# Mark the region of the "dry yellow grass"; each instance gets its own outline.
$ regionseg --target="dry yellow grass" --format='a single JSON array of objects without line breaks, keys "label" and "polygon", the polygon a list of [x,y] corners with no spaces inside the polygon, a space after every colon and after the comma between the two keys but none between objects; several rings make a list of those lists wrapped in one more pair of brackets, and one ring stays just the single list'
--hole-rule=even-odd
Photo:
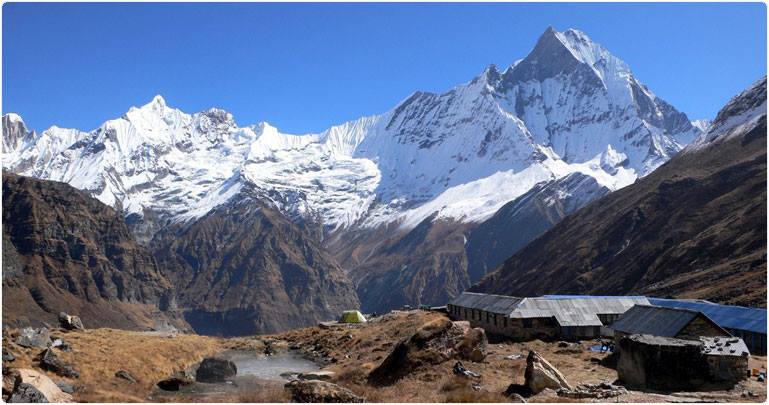
[{"label": "dry yellow grass", "polygon": [[[55,332],[54,335],[62,336],[74,350],[70,353],[57,351],[61,359],[69,363],[81,374],[79,379],[66,379],[80,388],[73,395],[78,402],[138,402],[145,401],[157,382],[177,371],[182,370],[199,361],[204,357],[225,350],[224,341],[220,339],[195,335],[179,334],[171,336],[152,332],[138,332],[108,329],[91,329],[91,330],[71,332]],[[33,366],[33,357],[39,353],[39,349],[25,349],[14,347],[19,356],[12,366],[21,368]],[[134,384],[115,376],[115,372],[122,369],[128,371],[137,379],[138,383]],[[55,382],[64,379],[51,373],[47,373]]]}]

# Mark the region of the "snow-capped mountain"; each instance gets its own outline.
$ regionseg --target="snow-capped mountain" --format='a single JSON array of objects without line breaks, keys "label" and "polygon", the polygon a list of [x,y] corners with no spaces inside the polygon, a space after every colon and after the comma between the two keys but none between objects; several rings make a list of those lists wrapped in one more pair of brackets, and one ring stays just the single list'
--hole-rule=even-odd
[{"label": "snow-capped mountain", "polygon": [[3,119],[3,166],[14,172],[35,177],[66,182],[131,215],[142,216],[149,212],[173,223],[195,220],[236,195],[247,184],[290,218],[322,224],[328,231],[396,223],[407,229],[432,216],[476,223],[491,217],[503,205],[530,190],[535,184],[579,172],[592,177],[601,185],[613,191],[656,169],[700,133],[683,114],[656,96],[635,78],[627,65],[577,30],[558,32],[549,27],[528,56],[501,72],[492,65],[471,81],[441,94],[417,92],[386,113],[337,125],[317,134],[290,135],[264,123],[240,127],[228,112],[216,108],[190,115],[167,105],[161,96],[89,132],[53,127],[39,134],[27,131],[19,116],[9,115]]}]

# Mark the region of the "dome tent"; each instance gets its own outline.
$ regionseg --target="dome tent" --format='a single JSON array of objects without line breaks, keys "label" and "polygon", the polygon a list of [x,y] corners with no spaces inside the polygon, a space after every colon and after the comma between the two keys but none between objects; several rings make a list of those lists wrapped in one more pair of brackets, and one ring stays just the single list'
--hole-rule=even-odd
[{"label": "dome tent", "polygon": [[348,310],[344,311],[340,318],[339,323],[363,323],[367,322],[366,319],[360,311],[356,310]]}]

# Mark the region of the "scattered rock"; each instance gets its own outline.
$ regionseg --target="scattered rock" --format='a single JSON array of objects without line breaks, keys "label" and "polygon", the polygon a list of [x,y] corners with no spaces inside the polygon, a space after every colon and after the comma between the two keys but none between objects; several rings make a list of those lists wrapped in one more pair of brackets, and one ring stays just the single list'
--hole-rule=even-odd
[{"label": "scattered rock", "polygon": [[50,347],[52,348],[56,348],[65,352],[71,352],[72,350],[68,342],[61,338],[55,338],[51,343]]},{"label": "scattered rock", "polygon": [[59,323],[61,327],[67,330],[83,330],[85,329],[81,320],[78,316],[69,315],[63,312],[59,313]]},{"label": "scattered rock", "polygon": [[364,400],[348,389],[329,382],[316,380],[296,380],[285,384],[284,388],[288,391],[295,402],[312,403],[320,402],[325,403],[360,403]]},{"label": "scattered rock", "polygon": [[137,381],[133,375],[129,372],[121,369],[122,370],[118,370],[115,374],[116,377],[124,379],[132,383],[137,383]]},{"label": "scattered rock", "polygon": [[225,359],[210,357],[203,360],[197,370],[195,380],[199,382],[207,382],[212,383],[219,382],[223,382],[237,374],[237,368],[233,362]]},{"label": "scattered rock", "polygon": [[75,390],[75,389],[74,385],[64,380],[59,381],[55,384],[64,392],[69,394],[73,394]]},{"label": "scattered rock", "polygon": [[26,388],[23,392],[18,390],[20,385],[27,384],[33,387],[42,394],[46,401],[42,402],[74,402],[71,395],[62,391],[49,377],[37,371],[30,369],[19,369],[19,383],[15,390],[10,402],[30,402],[28,401],[17,401],[13,400],[13,396],[18,392],[20,399],[26,395],[35,394]]},{"label": "scattered rock", "polygon": [[177,375],[160,381],[156,384],[160,389],[167,391],[179,391],[180,387],[189,385],[194,384],[192,380],[184,376]]},{"label": "scattered rock", "polygon": [[512,354],[504,357],[506,358],[504,359],[511,360],[515,360],[520,359],[524,357],[522,354]]},{"label": "scattered rock", "polygon": [[8,362],[12,362],[15,360],[15,356],[6,348],[4,347],[2,350],[2,360]]},{"label": "scattered rock", "polygon": [[558,347],[561,348],[566,348],[570,346],[570,343],[563,341],[559,341],[557,344]]},{"label": "scattered rock", "polygon": [[298,379],[303,380],[319,380],[328,381],[332,379],[336,374],[332,371],[324,370],[320,370],[320,371],[300,373],[297,376]]},{"label": "scattered rock", "polygon": [[554,367],[546,360],[534,351],[530,351],[527,360],[527,366],[525,370],[525,383],[531,390],[533,394],[538,394],[546,388],[556,390],[561,388],[571,390],[572,388],[567,381],[561,372]]},{"label": "scattered rock", "polygon": [[301,373],[293,371],[288,371],[290,372],[284,372],[279,374],[279,376],[287,380],[292,381],[300,378],[298,377]]},{"label": "scattered rock", "polygon": [[56,356],[52,349],[46,349],[38,356],[41,368],[45,370],[51,371],[59,375],[66,377],[77,378],[79,377],[79,373],[73,369],[70,365],[66,363]]},{"label": "scattered rock", "polygon": [[459,361],[457,361],[454,365],[452,369],[454,374],[457,375],[465,377],[474,378],[481,378],[480,374],[476,373],[465,368],[463,364]]},{"label": "scattered rock", "polygon": [[516,393],[512,393],[508,395],[509,401],[509,402],[514,403],[525,403],[527,402],[525,398],[521,395]]},{"label": "scattered rock", "polygon": [[565,397],[577,399],[592,398],[598,399],[613,398],[627,393],[627,390],[623,387],[617,386],[605,382],[598,384],[585,384],[577,386],[576,388],[571,390],[567,389],[561,389],[557,390],[557,394],[562,397]]},{"label": "scattered rock", "polygon": [[51,342],[50,331],[46,328],[34,329],[36,328],[27,327],[20,330],[15,342],[20,346],[30,348],[47,348]]}]

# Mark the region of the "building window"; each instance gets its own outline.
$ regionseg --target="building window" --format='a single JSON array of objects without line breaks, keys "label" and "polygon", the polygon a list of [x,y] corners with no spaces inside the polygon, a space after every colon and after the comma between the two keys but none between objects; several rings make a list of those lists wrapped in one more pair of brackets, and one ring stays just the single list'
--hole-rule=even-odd
[{"label": "building window", "polygon": [[487,312],[486,315],[486,323],[490,323],[490,313]]},{"label": "building window", "polygon": [[493,320],[494,326],[497,326],[497,314],[494,314],[494,322]]},{"label": "building window", "polygon": [[508,318],[506,317],[502,318],[504,319],[504,326],[505,328],[508,327]]},{"label": "building window", "polygon": [[531,328],[532,326],[532,320],[529,318],[524,318],[523,321],[523,327],[526,328]]}]

